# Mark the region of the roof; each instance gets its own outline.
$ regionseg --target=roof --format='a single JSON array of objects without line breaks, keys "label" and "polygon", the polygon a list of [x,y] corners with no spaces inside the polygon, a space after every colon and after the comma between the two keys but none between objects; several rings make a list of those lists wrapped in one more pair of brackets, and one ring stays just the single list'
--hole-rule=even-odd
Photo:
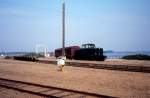
[{"label": "roof", "polygon": [[[68,46],[70,47],[65,47],[65,49],[72,48],[76,48],[74,49],[78,48],[79,49],[81,47],[77,46]],[[59,49],[54,49],[57,50],[61,50],[63,48],[57,48]]]}]

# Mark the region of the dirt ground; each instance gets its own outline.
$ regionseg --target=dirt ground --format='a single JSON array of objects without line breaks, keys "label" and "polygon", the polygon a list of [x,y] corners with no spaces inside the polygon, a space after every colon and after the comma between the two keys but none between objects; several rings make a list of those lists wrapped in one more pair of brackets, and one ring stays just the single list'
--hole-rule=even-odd
[{"label": "dirt ground", "polygon": [[[104,61],[90,61],[76,60],[67,60],[67,62],[72,62],[87,63],[97,64],[112,65],[124,65],[135,66],[150,67],[150,61],[140,60],[132,60],[118,59],[107,59]],[[56,58],[39,58],[40,60],[55,61],[56,61]]]},{"label": "dirt ground", "polygon": [[[121,71],[108,70],[100,69],[83,68],[77,67],[65,66],[64,71],[62,72],[58,71],[56,65],[48,64],[44,64],[31,62],[17,61],[0,59],[0,78],[4,78],[18,80],[29,82],[39,83],[40,84],[53,86],[82,91],[92,92],[104,95],[112,96],[122,98],[150,98],[150,73],[133,72]],[[6,94],[0,93],[0,95],[4,96],[3,98],[5,98],[5,95]],[[17,93],[17,97],[18,96],[22,94]],[[8,92],[12,92],[10,91],[8,90]],[[14,93],[9,93],[12,94]]]}]

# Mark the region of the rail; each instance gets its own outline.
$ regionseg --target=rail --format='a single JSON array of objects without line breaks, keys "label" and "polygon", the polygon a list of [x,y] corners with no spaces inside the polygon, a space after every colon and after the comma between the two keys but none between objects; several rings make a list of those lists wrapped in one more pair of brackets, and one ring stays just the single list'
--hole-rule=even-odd
[{"label": "rail", "polygon": [[6,88],[11,89],[25,93],[36,95],[48,98],[79,98],[83,97],[87,98],[86,97],[90,98],[88,97],[93,98],[116,98],[114,97],[104,95],[96,94],[97,93],[92,93],[81,91],[72,90],[68,89],[55,87],[51,86],[49,86],[38,84],[26,82],[14,80],[8,79],[0,78],[0,87],[2,87]]}]

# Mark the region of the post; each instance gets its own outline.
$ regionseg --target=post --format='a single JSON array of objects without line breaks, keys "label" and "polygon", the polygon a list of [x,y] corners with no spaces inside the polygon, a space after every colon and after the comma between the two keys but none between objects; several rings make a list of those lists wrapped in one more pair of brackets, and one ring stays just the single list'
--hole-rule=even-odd
[{"label": "post", "polygon": [[44,52],[44,56],[47,57],[47,49],[45,47]]},{"label": "post", "polygon": [[65,56],[65,1],[63,0],[62,3],[62,56]]},{"label": "post", "polygon": [[37,46],[36,44],[35,49],[36,54],[38,54],[38,44]]}]

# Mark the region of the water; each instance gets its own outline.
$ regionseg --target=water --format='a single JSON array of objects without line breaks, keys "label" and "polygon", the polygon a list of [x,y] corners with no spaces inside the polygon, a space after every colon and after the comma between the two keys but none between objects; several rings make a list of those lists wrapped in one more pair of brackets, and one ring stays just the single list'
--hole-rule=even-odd
[{"label": "water", "polygon": [[0,56],[18,56],[25,55],[27,53],[25,52],[0,52]]}]

